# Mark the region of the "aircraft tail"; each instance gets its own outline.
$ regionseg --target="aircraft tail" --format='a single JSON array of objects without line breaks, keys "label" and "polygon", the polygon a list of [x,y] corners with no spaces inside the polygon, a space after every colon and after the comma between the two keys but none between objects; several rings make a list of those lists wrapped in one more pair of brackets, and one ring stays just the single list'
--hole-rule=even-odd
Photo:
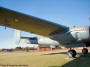
[{"label": "aircraft tail", "polygon": [[15,44],[18,45],[19,45],[21,38],[21,31],[19,30],[15,30]]}]

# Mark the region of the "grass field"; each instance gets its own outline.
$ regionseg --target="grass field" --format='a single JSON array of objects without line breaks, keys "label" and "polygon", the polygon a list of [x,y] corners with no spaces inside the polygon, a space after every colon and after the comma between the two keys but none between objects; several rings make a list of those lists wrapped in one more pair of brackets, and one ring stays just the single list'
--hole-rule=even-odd
[{"label": "grass field", "polygon": [[[66,59],[68,58],[67,54],[67,50],[56,50],[58,51],[53,51],[47,52],[49,51],[43,52],[2,52],[0,53],[0,67],[90,67],[90,54],[89,54],[85,56],[81,55],[81,50],[77,50],[78,53],[80,53],[76,56],[79,58],[75,59]],[[7,65],[5,64],[16,65],[21,65],[19,64],[24,65],[28,65],[26,66],[1,66],[2,65]]]}]

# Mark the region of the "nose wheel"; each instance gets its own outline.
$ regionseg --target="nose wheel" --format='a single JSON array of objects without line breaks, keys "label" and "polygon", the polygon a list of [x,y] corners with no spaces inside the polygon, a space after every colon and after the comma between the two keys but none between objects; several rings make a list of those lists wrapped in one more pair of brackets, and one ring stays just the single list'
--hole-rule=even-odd
[{"label": "nose wheel", "polygon": [[69,59],[70,58],[75,58],[77,53],[76,52],[74,49],[70,49],[68,52]]},{"label": "nose wheel", "polygon": [[83,56],[84,55],[88,54],[88,49],[87,48],[83,48],[82,51]]}]

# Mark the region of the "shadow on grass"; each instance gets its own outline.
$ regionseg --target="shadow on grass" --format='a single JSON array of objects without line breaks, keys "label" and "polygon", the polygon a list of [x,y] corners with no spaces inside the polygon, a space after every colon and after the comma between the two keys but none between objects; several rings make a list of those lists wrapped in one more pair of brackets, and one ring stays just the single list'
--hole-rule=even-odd
[{"label": "shadow on grass", "polygon": [[67,54],[67,52],[57,52],[59,53],[54,53],[42,54],[45,55],[51,55],[62,54]]},{"label": "shadow on grass", "polygon": [[47,66],[50,67],[90,67],[90,53],[86,54],[88,55],[83,55],[79,53],[80,57],[77,58],[61,66]]}]

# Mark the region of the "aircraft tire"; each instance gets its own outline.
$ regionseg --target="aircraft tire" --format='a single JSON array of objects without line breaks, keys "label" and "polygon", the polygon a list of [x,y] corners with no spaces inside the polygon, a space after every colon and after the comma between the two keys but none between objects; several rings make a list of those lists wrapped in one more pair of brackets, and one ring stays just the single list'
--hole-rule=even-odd
[{"label": "aircraft tire", "polygon": [[68,53],[69,58],[75,58],[77,53],[76,52],[75,50],[69,50]]},{"label": "aircraft tire", "polygon": [[87,54],[88,54],[88,49],[86,48],[84,48],[83,47],[82,52],[84,55]]}]

